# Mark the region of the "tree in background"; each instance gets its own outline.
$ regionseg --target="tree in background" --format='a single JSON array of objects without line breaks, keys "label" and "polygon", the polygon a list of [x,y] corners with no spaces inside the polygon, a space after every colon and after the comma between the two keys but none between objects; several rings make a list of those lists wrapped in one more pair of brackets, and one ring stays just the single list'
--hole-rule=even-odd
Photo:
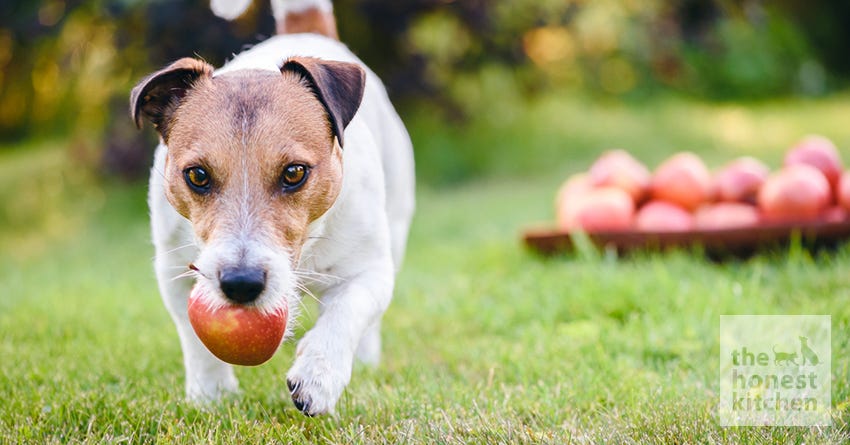
[{"label": "tree in background", "polygon": [[[380,74],[401,111],[423,108],[436,110],[446,119],[461,123],[470,116],[499,113],[490,106],[494,99],[517,106],[529,97],[555,90],[570,89],[633,100],[668,90],[709,99],[742,99],[794,94],[821,94],[842,86],[850,73],[850,63],[844,53],[850,36],[850,5],[840,0],[819,1],[816,6],[801,0],[688,0],[677,2],[654,0],[465,0],[337,0],[335,6],[342,39]],[[195,54],[219,66],[228,55],[273,33],[274,26],[265,1],[257,1],[246,15],[231,24],[212,15],[205,0],[45,0],[41,2],[14,0],[0,3],[0,140],[11,141],[34,137],[70,137],[74,157],[91,166],[104,162],[108,170],[128,175],[144,171],[152,142],[141,139],[126,116],[127,92],[142,75],[176,58]]]}]

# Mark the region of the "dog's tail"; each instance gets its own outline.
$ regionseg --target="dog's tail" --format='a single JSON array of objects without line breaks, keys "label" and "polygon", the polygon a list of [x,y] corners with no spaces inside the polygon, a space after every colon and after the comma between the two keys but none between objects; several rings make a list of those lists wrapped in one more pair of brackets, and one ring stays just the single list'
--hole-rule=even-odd
[{"label": "dog's tail", "polygon": [[[272,11],[276,21],[277,34],[310,33],[320,34],[338,40],[338,34],[331,0],[271,0]],[[228,20],[232,20],[240,16],[248,9],[252,0],[210,0],[211,8],[214,14]]]}]

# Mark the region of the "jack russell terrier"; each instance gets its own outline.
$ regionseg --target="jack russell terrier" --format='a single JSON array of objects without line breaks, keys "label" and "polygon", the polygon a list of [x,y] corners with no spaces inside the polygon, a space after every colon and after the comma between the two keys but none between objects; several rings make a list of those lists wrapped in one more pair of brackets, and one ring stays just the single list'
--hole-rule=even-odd
[{"label": "jack russell terrier", "polygon": [[[156,270],[161,296],[177,328],[184,358],[187,398],[196,401],[210,401],[239,388],[232,367],[210,354],[192,329],[187,314],[187,299],[193,284],[201,287],[210,304],[242,304],[268,310],[288,308],[287,337],[297,316],[296,310],[303,295],[320,295],[320,313],[315,324],[297,344],[294,362],[285,378],[295,406],[309,416],[332,412],[352,373],[353,358],[372,365],[380,361],[380,320],[392,298],[395,275],[401,265],[414,206],[414,167],[411,141],[379,78],[339,41],[330,0],[273,0],[278,34],[242,53],[218,70],[201,60],[185,57],[143,79],[131,92],[131,115],[138,126],[148,119],[161,136],[150,178],[149,200]],[[244,12],[251,0],[212,0],[213,11],[229,20]]]}]

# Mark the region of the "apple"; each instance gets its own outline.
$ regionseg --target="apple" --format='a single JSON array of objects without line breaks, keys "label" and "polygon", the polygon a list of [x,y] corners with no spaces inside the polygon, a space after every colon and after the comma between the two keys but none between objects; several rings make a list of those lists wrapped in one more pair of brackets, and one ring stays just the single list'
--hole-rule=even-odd
[{"label": "apple", "polygon": [[847,220],[848,214],[847,210],[843,207],[835,205],[828,208],[822,213],[820,218],[822,221],[832,223],[843,222]]},{"label": "apple", "polygon": [[721,202],[702,206],[696,211],[695,218],[695,226],[699,229],[723,229],[741,227],[749,227],[757,225],[760,220],[760,215],[757,208],[753,205],[737,202]]},{"label": "apple", "polygon": [[740,157],[726,165],[715,174],[713,183],[716,197],[719,201],[725,201],[755,203],[758,190],[770,174],[769,168],[762,162],[752,157]]},{"label": "apple", "polygon": [[804,138],[788,151],[784,160],[784,165],[787,166],[799,164],[804,164],[812,166],[821,171],[832,186],[836,186],[842,173],[843,168],[843,164],[838,150],[831,140],[825,137],[816,135],[809,135]]},{"label": "apple", "polygon": [[651,177],[650,171],[640,162],[623,149],[618,149],[605,152],[591,165],[588,173],[592,186],[612,186],[622,189],[631,195],[634,202],[641,202],[648,193]]},{"label": "apple", "polygon": [[218,307],[208,305],[197,285],[191,291],[188,303],[188,314],[191,325],[202,342],[211,353],[223,361],[233,364],[247,366],[254,366],[262,364],[271,358],[277,350],[282,340],[286,327],[287,312],[285,308],[268,313],[256,307],[234,304],[228,304]]},{"label": "apple", "polygon": [[839,179],[838,185],[835,192],[837,201],[839,205],[845,209],[850,210],[850,171],[846,171],[842,173]]},{"label": "apple", "polygon": [[582,195],[593,187],[590,182],[589,175],[586,173],[577,173],[568,177],[559,188],[556,195],[556,204],[561,202],[565,197],[573,197]]},{"label": "apple", "polygon": [[831,199],[831,192],[829,183],[823,173],[814,167],[804,164],[795,164],[786,167],[770,176],[759,191],[758,198],[758,205],[765,219],[769,221],[783,221],[787,222],[816,220],[822,212],[829,206]]},{"label": "apple", "polygon": [[559,221],[561,229],[568,230],[581,229],[588,232],[628,229],[631,225],[635,209],[634,202],[629,194],[621,189],[613,187],[601,187],[588,190],[584,195],[578,197],[565,208],[561,209]]},{"label": "apple", "polygon": [[693,153],[687,152],[681,152],[665,160],[657,169],[651,181],[651,191],[652,199],[666,201],[676,204],[689,211],[693,210],[703,203],[711,199],[712,191],[711,176],[703,161]]},{"label": "apple", "polygon": [[635,226],[638,230],[645,231],[659,232],[674,231],[685,231],[692,230],[694,226],[694,219],[690,212],[679,206],[665,201],[655,200],[647,203],[639,209],[635,218]]},{"label": "apple", "polygon": [[584,173],[577,173],[567,178],[558,189],[555,200],[555,206],[556,220],[559,227],[566,229],[575,228],[575,213],[579,202],[593,187],[590,183],[588,174]]}]

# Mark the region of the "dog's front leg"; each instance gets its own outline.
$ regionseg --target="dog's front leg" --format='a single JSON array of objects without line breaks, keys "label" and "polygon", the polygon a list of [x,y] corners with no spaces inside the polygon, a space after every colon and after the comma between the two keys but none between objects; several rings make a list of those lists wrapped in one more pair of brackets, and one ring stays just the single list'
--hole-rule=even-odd
[{"label": "dog's front leg", "polygon": [[[206,402],[216,400],[223,394],[238,391],[238,384],[231,366],[214,357],[201,342],[194,331],[188,319],[188,296],[193,282],[191,278],[174,278],[176,271],[186,267],[187,260],[183,255],[158,253],[155,266],[162,298],[176,326],[182,350],[185,370],[185,386],[187,399],[196,402]],[[166,248],[157,247],[158,252],[167,252]]]},{"label": "dog's front leg", "polygon": [[[187,398],[194,402],[203,403],[218,400],[223,394],[237,392],[238,384],[231,365],[225,363],[213,356],[201,342],[195,333],[188,319],[187,306],[188,295],[191,287],[191,281],[187,279],[181,279],[174,283],[164,282],[160,279],[162,296],[166,306],[176,326],[182,350],[185,370],[185,389]],[[160,276],[168,274],[157,272]]]},{"label": "dog's front leg", "polygon": [[204,402],[218,399],[224,393],[238,391],[238,383],[231,366],[214,357],[201,342],[192,328],[188,318],[188,297],[194,280],[189,277],[179,277],[187,270],[187,266],[197,255],[190,226],[173,209],[167,202],[165,197],[162,172],[164,168],[166,148],[160,145],[155,156],[155,165],[151,176],[149,202],[151,213],[152,237],[156,249],[155,268],[160,292],[164,303],[176,326],[182,350],[186,377],[185,388],[188,399],[197,402]]},{"label": "dog's front leg", "polygon": [[287,383],[295,406],[304,413],[311,416],[332,412],[343,390],[350,380],[355,352],[361,339],[368,330],[375,326],[391,300],[393,288],[393,272],[391,263],[387,260],[387,264],[369,270],[326,291],[322,299],[321,313],[314,326],[298,343],[295,362],[287,375]]}]

